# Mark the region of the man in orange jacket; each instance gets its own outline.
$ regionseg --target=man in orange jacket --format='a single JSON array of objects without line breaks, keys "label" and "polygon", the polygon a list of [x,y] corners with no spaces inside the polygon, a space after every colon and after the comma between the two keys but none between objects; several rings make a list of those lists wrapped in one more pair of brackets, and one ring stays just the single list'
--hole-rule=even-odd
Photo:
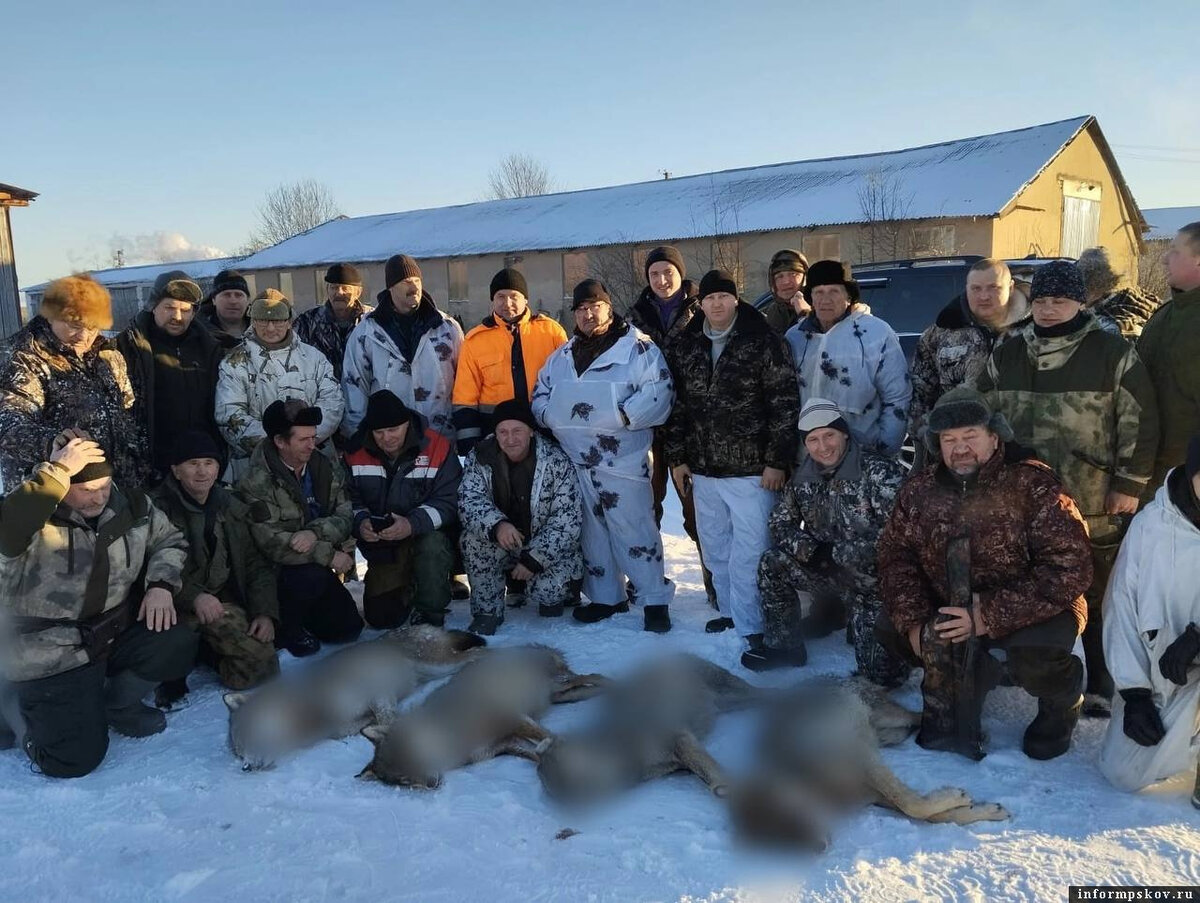
[{"label": "man in orange jacket", "polygon": [[465,456],[485,434],[495,405],[514,398],[528,403],[540,370],[551,353],[567,341],[566,333],[557,321],[541,313],[534,313],[529,309],[527,284],[522,274],[513,268],[504,268],[491,280],[492,313],[466,335],[460,354],[452,398],[458,453]]}]

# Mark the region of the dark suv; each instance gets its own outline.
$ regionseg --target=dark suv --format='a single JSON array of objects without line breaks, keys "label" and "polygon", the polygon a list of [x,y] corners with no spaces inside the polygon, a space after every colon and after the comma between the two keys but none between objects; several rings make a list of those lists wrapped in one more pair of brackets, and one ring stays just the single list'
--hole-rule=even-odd
[{"label": "dark suv", "polygon": [[[870,307],[872,314],[888,322],[897,333],[907,358],[911,362],[920,334],[935,321],[938,314],[951,300],[965,291],[966,275],[971,265],[984,258],[980,255],[962,255],[953,257],[925,258],[852,265],[853,276],[860,286],[862,301]],[[1029,258],[1006,261],[1017,283],[1028,283],[1037,267],[1055,258]],[[772,298],[769,291],[754,302],[760,310]]]}]

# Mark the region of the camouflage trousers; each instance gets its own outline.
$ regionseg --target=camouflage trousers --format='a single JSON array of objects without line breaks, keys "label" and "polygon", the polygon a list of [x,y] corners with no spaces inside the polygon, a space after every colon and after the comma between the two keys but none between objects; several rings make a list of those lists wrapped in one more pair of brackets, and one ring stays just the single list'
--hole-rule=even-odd
[{"label": "camouflage trousers", "polygon": [[239,606],[223,602],[224,615],[209,624],[200,624],[194,613],[186,616],[185,623],[200,636],[199,659],[215,669],[225,687],[235,690],[249,689],[276,675],[279,670],[274,644],[268,642],[264,643],[248,634],[249,622],[246,612]]},{"label": "camouflage trousers", "polygon": [[[484,614],[503,617],[505,609],[506,579],[519,560],[519,552],[511,552],[501,547],[495,541],[472,532],[464,532],[461,542],[462,553],[471,586],[471,616]],[[582,575],[582,557],[578,554],[564,561],[554,562],[526,582],[525,594],[528,601],[539,606],[559,605],[567,599],[569,592],[568,583]]]},{"label": "camouflage trousers", "polygon": [[841,601],[848,610],[854,643],[857,673],[879,685],[896,686],[903,682],[909,671],[909,666],[888,652],[876,637],[875,622],[882,608],[876,576],[841,568],[820,571],[810,568],[779,548],[771,548],[762,555],[758,569],[758,584],[761,596],[764,642],[769,648],[786,649],[803,645],[801,604],[797,594],[804,591],[815,601],[827,597]]}]

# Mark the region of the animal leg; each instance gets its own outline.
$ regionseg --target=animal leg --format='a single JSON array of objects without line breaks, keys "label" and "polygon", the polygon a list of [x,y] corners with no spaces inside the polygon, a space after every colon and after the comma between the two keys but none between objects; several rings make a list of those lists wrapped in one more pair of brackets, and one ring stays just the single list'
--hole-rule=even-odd
[{"label": "animal leg", "polygon": [[551,693],[551,704],[561,704],[581,701],[599,695],[612,685],[611,679],[599,674],[580,675],[572,673],[568,673],[561,682],[560,688]]},{"label": "animal leg", "polygon": [[953,809],[972,806],[972,801],[964,789],[949,787],[936,790],[925,796],[909,787],[877,756],[866,764],[865,776],[867,786],[878,795],[878,804],[898,810],[910,818],[927,821],[934,815]]},{"label": "animal leg", "polygon": [[728,793],[728,781],[720,765],[708,752],[692,733],[686,732],[675,737],[674,752],[682,768],[693,773],[703,780],[716,796],[723,797]]},{"label": "animal leg", "polygon": [[509,755],[527,759],[536,763],[540,758],[537,753],[514,735],[474,751],[469,758],[467,764],[474,764],[500,756]]},{"label": "animal leg", "polygon": [[535,744],[552,738],[553,734],[532,718],[524,716],[513,731],[510,737],[526,740]]},{"label": "animal leg", "polygon": [[996,803],[972,803],[971,805],[947,810],[931,816],[925,820],[934,823],[951,823],[959,825],[966,825],[982,821],[1000,821],[1009,819],[1011,815],[1004,807]]},{"label": "animal leg", "polygon": [[882,694],[868,700],[870,712],[869,720],[878,737],[881,746],[889,746],[898,745],[920,727],[921,715],[902,706]]}]

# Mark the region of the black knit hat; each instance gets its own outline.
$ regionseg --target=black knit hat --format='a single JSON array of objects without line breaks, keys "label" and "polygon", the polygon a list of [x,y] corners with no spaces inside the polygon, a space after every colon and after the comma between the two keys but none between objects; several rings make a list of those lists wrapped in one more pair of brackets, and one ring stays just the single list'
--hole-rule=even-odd
[{"label": "black knit hat", "polygon": [[161,274],[156,278],[146,303],[146,309],[151,310],[160,302],[167,299],[178,300],[195,306],[199,304],[203,296],[202,292],[198,284],[185,272],[181,270],[173,270]]},{"label": "black knit hat", "polygon": [[261,419],[267,438],[273,438],[287,433],[293,426],[320,426],[324,415],[319,407],[309,406],[303,401],[292,397],[285,400],[277,400],[267,407]]},{"label": "black knit hat", "polygon": [[385,265],[385,288],[389,289],[394,285],[408,278],[423,278],[420,267],[414,258],[405,254],[397,254],[388,259]]},{"label": "black knit hat", "polygon": [[933,452],[939,451],[938,434],[947,430],[975,426],[989,429],[1003,441],[1011,441],[1014,436],[1011,426],[1001,412],[992,410],[981,393],[967,386],[961,386],[944,393],[929,412],[924,435],[927,447]]},{"label": "black knit hat", "polygon": [[71,485],[81,484],[104,478],[111,478],[114,474],[113,468],[110,462],[104,460],[87,464],[78,472],[71,477],[70,481]]},{"label": "black knit hat", "polygon": [[660,262],[668,262],[676,268],[682,280],[686,274],[686,270],[681,253],[674,246],[660,246],[651,250],[647,255],[645,265],[645,276],[649,283],[649,271],[652,264]]},{"label": "black knit hat", "polygon": [[384,389],[375,392],[369,397],[366,411],[362,424],[368,430],[375,430],[395,427],[409,422],[412,412],[399,397],[389,390]]},{"label": "black knit hat", "polygon": [[731,274],[723,269],[714,269],[709,271],[702,277],[697,295],[701,301],[709,295],[718,292],[725,292],[738,297],[737,285]]},{"label": "black knit hat", "polygon": [[251,293],[247,281],[241,273],[235,270],[223,270],[214,277],[211,290],[211,297],[228,290],[236,290],[241,291],[249,297]]},{"label": "black knit hat", "polygon": [[510,399],[499,404],[493,409],[492,422],[493,432],[503,422],[507,420],[517,420],[536,430],[537,426],[531,409],[528,403],[518,399]]},{"label": "black knit hat", "polygon": [[489,298],[493,298],[498,291],[507,290],[519,291],[524,297],[528,298],[529,294],[525,277],[516,269],[506,267],[497,273],[491,280]]},{"label": "black knit hat", "polygon": [[1075,264],[1067,261],[1052,261],[1037,268],[1034,272],[1030,294],[1031,301],[1041,297],[1061,297],[1070,299],[1082,304],[1086,303],[1086,293],[1083,276]]},{"label": "black knit hat", "polygon": [[814,263],[807,271],[804,289],[804,296],[811,304],[811,297],[812,289],[821,285],[841,285],[846,289],[851,303],[857,302],[860,297],[859,285],[853,278],[850,265],[840,261],[830,260],[822,260]]},{"label": "black knit hat", "polygon": [[212,436],[206,432],[199,430],[188,430],[179,436],[172,446],[169,463],[175,465],[194,459],[209,458],[221,461],[221,452]]},{"label": "black knit hat", "polygon": [[810,267],[808,261],[803,253],[793,249],[783,249],[776,252],[772,257],[769,264],[768,281],[773,287],[773,280],[776,273],[791,271],[806,273]]},{"label": "black knit hat", "polygon": [[612,306],[611,298],[604,284],[600,280],[588,278],[582,281],[576,285],[573,291],[572,310],[576,310],[584,303],[605,302]]},{"label": "black knit hat", "polygon": [[338,263],[329,267],[323,280],[329,284],[359,286],[363,285],[362,277],[357,269],[351,264]]}]

